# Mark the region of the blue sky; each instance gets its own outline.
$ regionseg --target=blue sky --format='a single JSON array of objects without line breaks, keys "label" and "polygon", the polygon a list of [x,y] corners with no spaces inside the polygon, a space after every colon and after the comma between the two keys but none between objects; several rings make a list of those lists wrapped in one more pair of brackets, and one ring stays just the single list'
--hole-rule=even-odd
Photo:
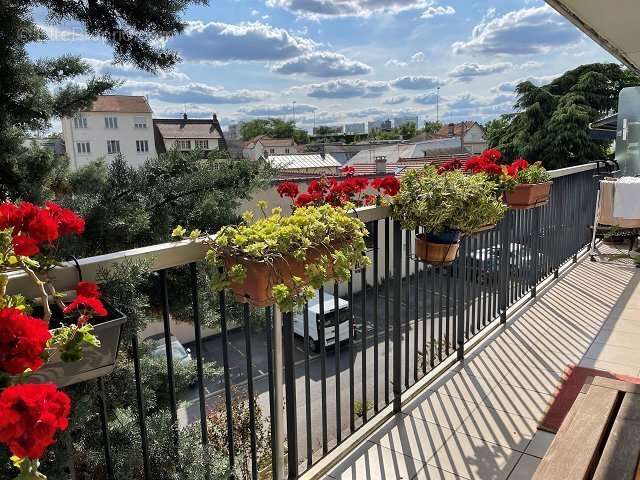
[{"label": "blue sky", "polygon": [[50,35],[50,41],[30,47],[33,57],[75,53],[88,60],[98,73],[107,72],[125,81],[119,92],[147,95],[156,117],[181,115],[185,108],[192,117],[204,117],[216,112],[223,124],[271,115],[291,120],[294,100],[298,126],[312,127],[315,112],[316,124],[339,124],[417,114],[421,120],[436,119],[435,90],[440,87],[440,121],[471,119],[484,121],[511,110],[514,84],[528,78],[540,83],[582,63],[616,60],[540,0],[211,0],[209,7],[192,7],[184,15],[189,24],[184,34],[164,41],[179,52],[184,61],[172,71],[153,76],[126,65],[112,65],[112,50],[100,40],[88,38],[74,25],[47,26],[40,11],[35,16]]}]

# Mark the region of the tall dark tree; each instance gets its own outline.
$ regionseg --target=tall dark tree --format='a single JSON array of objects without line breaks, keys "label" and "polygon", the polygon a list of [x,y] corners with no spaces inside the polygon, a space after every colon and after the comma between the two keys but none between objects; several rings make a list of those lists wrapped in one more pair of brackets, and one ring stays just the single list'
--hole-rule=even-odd
[{"label": "tall dark tree", "polygon": [[580,66],[565,73],[548,84],[539,87],[528,81],[519,84],[516,89],[517,99],[514,106],[516,113],[505,115],[487,125],[487,133],[489,146],[502,150],[508,159],[523,157],[529,160],[540,160],[549,168],[559,168],[592,161],[606,156],[610,143],[591,139],[588,125],[597,119],[616,110],[620,90],[625,87],[640,85],[640,78],[621,65],[596,63]]},{"label": "tall dark tree", "polygon": [[[27,47],[31,43],[47,41],[47,34],[36,23],[33,12],[37,7],[47,11],[47,22],[52,25],[70,21],[81,24],[89,35],[103,38],[114,49],[114,61],[131,63],[141,69],[151,72],[171,67],[179,60],[177,53],[162,47],[156,40],[161,36],[170,36],[181,32],[185,28],[180,16],[189,4],[207,4],[206,0],[138,0],[133,2],[98,0],[1,0],[0,5],[0,199],[25,197],[19,158],[27,153],[22,141],[29,131],[48,129],[52,116],[69,116],[91,104],[97,96],[113,88],[117,83],[108,76],[94,76],[89,65],[76,56],[67,55],[56,58],[32,60],[28,54]],[[80,76],[88,76],[88,80],[82,85],[71,81]]]}]

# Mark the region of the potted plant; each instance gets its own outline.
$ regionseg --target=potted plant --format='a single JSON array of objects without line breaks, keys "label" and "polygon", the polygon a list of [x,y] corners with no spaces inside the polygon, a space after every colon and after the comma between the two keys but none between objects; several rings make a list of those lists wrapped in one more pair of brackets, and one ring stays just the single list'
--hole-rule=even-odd
[{"label": "potted plant", "polygon": [[[19,204],[6,202],[0,205],[0,412],[0,441],[11,451],[13,464],[20,472],[19,479],[47,478],[38,471],[39,459],[48,447],[54,443],[56,432],[67,429],[70,406],[70,398],[56,388],[107,373],[113,368],[124,317],[112,308],[103,304],[98,286],[89,282],[78,282],[76,296],[69,304],[64,303],[65,296],[56,291],[48,275],[58,263],[55,257],[57,242],[61,237],[82,234],[85,222],[71,211],[49,202],[43,208],[24,201]],[[40,295],[40,305],[31,305],[22,294],[8,294],[9,273],[21,270],[32,280]],[[94,324],[108,324],[111,319],[115,324],[114,330],[100,326],[94,329]],[[103,337],[103,350],[96,333]]]},{"label": "potted plant", "polygon": [[456,260],[461,235],[471,233],[484,226],[497,223],[504,215],[506,208],[496,195],[496,185],[485,174],[469,175],[458,169],[438,172],[435,166],[430,165],[421,170],[408,172],[402,179],[399,193],[393,198],[393,218],[400,222],[403,228],[413,230],[423,226],[425,232],[416,236],[416,256],[426,262],[433,264],[446,264]]},{"label": "potted plant", "polygon": [[495,149],[490,149],[475,157],[468,160],[462,170],[476,174],[483,174],[496,183],[497,187],[496,192],[503,197],[506,204],[513,209],[526,209],[543,205],[548,202],[552,183],[549,174],[539,161],[530,165],[525,159],[518,159],[508,165],[502,165],[498,164],[502,157],[501,152]]},{"label": "potted plant", "polygon": [[[318,288],[328,280],[346,281],[350,278],[351,270],[365,265],[369,262],[365,254],[364,237],[368,234],[362,221],[348,214],[348,207],[334,207],[330,205],[297,207],[290,216],[283,215],[280,208],[275,208],[267,215],[265,202],[258,202],[264,217],[254,221],[253,215],[248,212],[243,215],[243,222],[237,225],[225,227],[214,238],[205,240],[209,247],[207,259],[213,267],[213,285],[216,290],[231,288],[238,301],[262,307],[277,303],[283,312],[288,312],[312,298]],[[184,236],[185,230],[179,227],[173,232],[175,236]]]},{"label": "potted plant", "polygon": [[511,165],[505,167],[506,176],[504,176],[505,188],[505,201],[510,208],[515,209],[526,209],[544,205],[549,201],[552,183],[550,175],[539,161],[531,165],[524,159],[515,160]]}]

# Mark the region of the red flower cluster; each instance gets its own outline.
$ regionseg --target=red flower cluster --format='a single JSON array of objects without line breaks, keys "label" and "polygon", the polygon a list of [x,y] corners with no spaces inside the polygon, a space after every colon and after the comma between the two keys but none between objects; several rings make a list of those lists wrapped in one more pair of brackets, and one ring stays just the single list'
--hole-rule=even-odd
[{"label": "red flower cluster", "polygon": [[64,393],[57,390],[54,384],[24,384],[9,387],[0,394],[0,442],[6,445],[13,455],[22,458],[36,459],[42,457],[46,449],[55,442],[54,438],[57,432],[67,430],[70,410],[70,398]]},{"label": "red flower cluster", "polygon": [[95,283],[82,281],[77,284],[76,291],[78,296],[62,311],[66,314],[75,312],[79,312],[82,321],[86,321],[88,317],[97,316],[103,317],[108,315],[107,311],[100,299],[101,293],[99,287]]},{"label": "red flower cluster", "polygon": [[51,336],[47,324],[42,320],[27,315],[15,308],[0,309],[0,370],[12,375],[22,374],[28,368],[35,371],[44,364],[43,355],[47,343]]},{"label": "red flower cluster", "polygon": [[298,185],[294,182],[287,181],[278,185],[277,191],[281,198],[287,197],[293,199],[295,199],[299,192]]},{"label": "red flower cluster", "polygon": [[501,152],[495,149],[491,149],[483,152],[483,154],[469,159],[464,166],[464,171],[467,172],[471,171],[473,173],[485,173],[490,176],[500,176],[502,173],[502,167],[496,163],[502,158]]},{"label": "red flower cluster", "polygon": [[[370,183],[369,180],[363,177],[357,177],[350,174],[344,180],[340,181],[333,178],[331,179],[322,178],[319,180],[312,180],[309,185],[306,192],[299,193],[294,200],[294,204],[299,207],[310,205],[321,205],[326,203],[336,206],[343,206],[349,202],[357,206],[371,205],[376,203],[380,195],[394,196],[398,193],[400,186],[399,182],[395,177],[391,176],[376,179]],[[368,194],[363,193],[370,187],[378,191],[378,195]]]},{"label": "red flower cluster", "polygon": [[511,165],[507,166],[507,174],[511,177],[515,177],[517,176],[519,171],[524,170],[525,170],[529,167],[529,163],[524,159],[516,159]]},{"label": "red flower cluster", "polygon": [[440,165],[437,170],[438,174],[442,174],[445,172],[456,170],[462,168],[463,166],[462,162],[458,159],[454,158]]},{"label": "red flower cluster", "polygon": [[398,192],[400,188],[400,183],[395,176],[387,176],[386,177],[378,178],[373,181],[371,185],[372,187],[385,195],[391,196],[395,196]]},{"label": "red flower cluster", "polygon": [[44,209],[28,202],[18,204],[8,203],[0,203],[0,229],[12,228],[12,243],[15,254],[23,256],[32,256],[38,254],[42,246],[51,244],[63,236],[83,233],[85,225],[84,220],[71,211],[48,201]]}]

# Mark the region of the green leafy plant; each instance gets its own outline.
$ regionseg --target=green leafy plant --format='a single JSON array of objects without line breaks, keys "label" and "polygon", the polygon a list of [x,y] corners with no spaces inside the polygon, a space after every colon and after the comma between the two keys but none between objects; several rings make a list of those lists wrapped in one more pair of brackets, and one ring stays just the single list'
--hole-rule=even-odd
[{"label": "green leafy plant", "polygon": [[[364,224],[348,212],[350,207],[312,206],[298,208],[289,216],[283,216],[280,208],[275,208],[267,215],[265,202],[259,202],[264,217],[255,221],[250,213],[244,214],[242,223],[224,228],[211,240],[205,240],[210,249],[207,254],[207,260],[212,267],[212,286],[217,290],[228,288],[232,282],[242,281],[246,275],[246,266],[237,263],[230,269],[221,269],[226,259],[241,259],[246,262],[256,262],[268,265],[274,275],[273,296],[283,312],[288,312],[312,298],[318,288],[331,278],[341,281],[349,280],[352,270],[368,264],[364,239],[368,233]],[[295,261],[304,263],[305,278],[294,276],[290,279],[283,277],[276,265],[283,261],[288,262]]]},{"label": "green leafy plant", "polygon": [[496,195],[497,185],[483,173],[468,176],[460,170],[455,170],[438,173],[436,167],[430,165],[421,170],[410,171],[402,179],[399,193],[393,200],[393,217],[401,222],[403,228],[413,230],[419,227],[425,227],[430,233],[439,233],[452,230],[464,233],[470,233],[484,226],[496,223],[503,218],[506,208]]}]

